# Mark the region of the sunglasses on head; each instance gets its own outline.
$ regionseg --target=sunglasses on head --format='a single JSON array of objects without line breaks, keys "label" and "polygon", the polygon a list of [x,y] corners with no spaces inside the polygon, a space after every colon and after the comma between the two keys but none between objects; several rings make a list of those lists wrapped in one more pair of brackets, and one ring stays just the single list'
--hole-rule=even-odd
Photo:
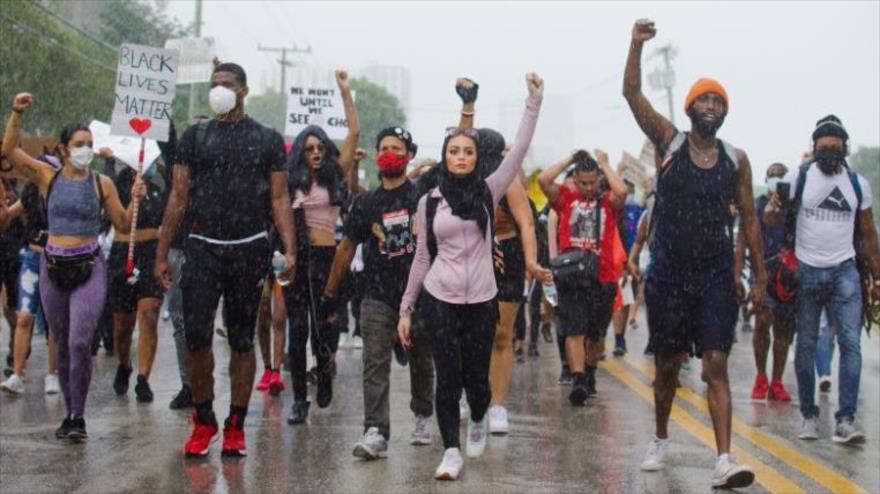
[{"label": "sunglasses on head", "polygon": [[305,147],[305,152],[308,153],[312,153],[317,152],[319,153],[324,152],[325,148],[323,145],[319,144],[317,145],[310,145]]},{"label": "sunglasses on head", "polygon": [[477,129],[471,128],[447,127],[446,132],[446,137],[449,138],[455,137],[461,135],[468,137],[476,141],[480,138]]}]

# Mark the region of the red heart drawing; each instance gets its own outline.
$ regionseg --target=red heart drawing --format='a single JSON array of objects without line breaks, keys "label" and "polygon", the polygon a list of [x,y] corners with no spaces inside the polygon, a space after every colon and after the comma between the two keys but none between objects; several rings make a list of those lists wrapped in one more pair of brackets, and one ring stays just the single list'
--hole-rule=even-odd
[{"label": "red heart drawing", "polygon": [[149,130],[152,124],[151,119],[141,118],[133,118],[128,121],[130,126],[137,134],[142,135]]}]

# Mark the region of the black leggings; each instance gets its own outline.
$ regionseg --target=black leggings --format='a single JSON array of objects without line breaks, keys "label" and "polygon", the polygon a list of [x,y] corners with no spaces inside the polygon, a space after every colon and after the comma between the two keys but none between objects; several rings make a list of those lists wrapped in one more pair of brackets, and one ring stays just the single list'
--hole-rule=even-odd
[{"label": "black leggings", "polygon": [[471,420],[478,421],[483,419],[491,400],[491,393],[489,381],[489,369],[498,315],[496,300],[474,304],[451,304],[435,298],[423,290],[423,298],[420,310],[425,329],[431,335],[436,376],[436,413],[445,448],[460,448],[459,429],[460,422],[459,402],[463,387],[471,410]]},{"label": "black leggings", "polygon": [[[320,313],[320,299],[329,274],[335,252],[335,247],[311,247],[301,248],[298,255],[294,282],[284,288],[285,303],[288,310],[289,325],[288,334],[288,355],[294,398],[298,401],[307,399],[307,363],[306,344],[311,331],[313,353],[315,353],[319,369],[326,369],[338,345],[338,330],[336,326],[324,323],[324,316]],[[318,347],[319,340],[323,348]]]}]

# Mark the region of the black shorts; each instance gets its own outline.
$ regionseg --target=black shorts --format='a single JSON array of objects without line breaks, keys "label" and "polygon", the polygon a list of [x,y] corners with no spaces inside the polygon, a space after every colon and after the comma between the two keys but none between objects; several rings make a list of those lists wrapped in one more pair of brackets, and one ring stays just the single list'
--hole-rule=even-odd
[{"label": "black shorts", "polygon": [[661,281],[649,276],[645,285],[645,300],[649,333],[648,349],[656,355],[665,356],[686,352],[699,356],[705,351],[714,350],[728,353],[732,346],[737,318],[738,304],[734,282],[731,276],[700,276],[700,283],[691,284],[683,282],[676,283]]},{"label": "black shorts", "polygon": [[19,283],[19,278],[21,267],[21,263],[19,257],[5,259],[0,259],[0,282],[6,291],[6,301],[5,306],[11,311],[15,311],[18,305]]},{"label": "black shorts", "polygon": [[520,237],[515,237],[500,242],[500,249],[503,255],[503,261],[504,267],[503,274],[496,265],[495,270],[496,283],[498,287],[498,301],[502,302],[519,303],[523,302],[525,298],[524,292],[525,288],[525,259]]},{"label": "black shorts", "polygon": [[226,326],[230,347],[237,352],[242,353],[252,351],[257,316],[262,292],[271,258],[270,246],[266,239],[259,239],[245,244],[229,245],[215,245],[199,239],[189,238],[186,243],[184,263],[182,269],[181,288],[183,300],[185,336],[188,350],[195,351],[210,345],[214,331],[214,321],[220,297],[224,297],[228,315]]},{"label": "black shorts", "polygon": [[617,291],[617,285],[614,281],[597,284],[587,288],[575,289],[559,289],[558,294],[558,304],[555,310],[560,336],[586,336],[589,341],[597,341],[605,337],[612,316],[614,301]]},{"label": "black shorts", "polygon": [[138,302],[143,299],[150,298],[163,299],[163,291],[156,281],[153,275],[155,264],[158,240],[136,243],[134,255],[134,266],[140,272],[134,284],[128,282],[129,276],[126,271],[126,265],[129,243],[113,242],[108,260],[109,288],[107,302],[111,310],[115,313],[131,313],[136,311]]}]

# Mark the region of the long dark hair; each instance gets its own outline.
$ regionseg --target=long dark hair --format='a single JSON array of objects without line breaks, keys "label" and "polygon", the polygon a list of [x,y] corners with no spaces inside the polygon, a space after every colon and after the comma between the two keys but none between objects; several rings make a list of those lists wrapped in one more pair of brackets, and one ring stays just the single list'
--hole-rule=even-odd
[{"label": "long dark hair", "polygon": [[465,176],[461,177],[454,176],[449,170],[445,160],[446,152],[450,139],[455,136],[447,136],[443,143],[442,151],[443,161],[438,164],[438,187],[443,197],[449,205],[453,214],[464,220],[475,220],[484,234],[489,227],[493,217],[494,208],[491,193],[484,179],[485,175],[481,168],[481,158],[478,141],[476,166],[472,172]]},{"label": "long dark hair", "polygon": [[335,144],[321,127],[314,125],[310,125],[302,131],[293,141],[286,165],[289,175],[289,185],[292,196],[297,189],[304,194],[308,194],[313,184],[310,168],[305,156],[305,144],[309,136],[314,136],[321,141],[325,149],[324,160],[315,177],[318,185],[325,187],[328,191],[331,206],[343,206],[345,201],[344,190],[340,190],[345,181],[338,164],[339,150]]}]

